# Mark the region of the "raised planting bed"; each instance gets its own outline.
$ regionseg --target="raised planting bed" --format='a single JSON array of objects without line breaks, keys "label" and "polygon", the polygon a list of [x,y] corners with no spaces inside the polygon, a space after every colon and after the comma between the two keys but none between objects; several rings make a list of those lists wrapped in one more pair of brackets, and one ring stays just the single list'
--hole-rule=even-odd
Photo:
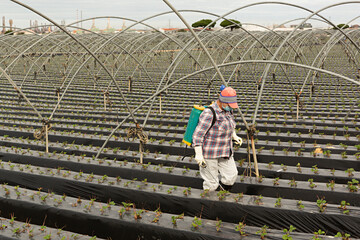
[{"label": "raised planting bed", "polygon": [[[37,223],[43,221],[46,217],[46,226],[42,225],[39,229],[45,229],[42,234],[47,233],[51,235],[51,239],[59,239],[56,235],[66,229],[75,229],[79,232],[95,234],[100,237],[105,236],[115,239],[132,238],[130,239],[143,238],[147,239],[153,237],[161,238],[192,239],[239,239],[239,237],[245,237],[248,239],[258,239],[262,233],[270,239],[281,239],[283,235],[287,234],[297,239],[310,239],[315,234],[306,234],[290,230],[290,227],[280,230],[270,229],[268,226],[256,227],[247,226],[243,221],[236,224],[226,222],[219,219],[215,221],[203,219],[199,216],[192,217],[184,216],[184,214],[175,215],[161,212],[163,211],[159,206],[155,211],[150,211],[142,208],[136,208],[134,203],[130,202],[125,202],[118,204],[110,200],[105,203],[98,202],[95,198],[88,200],[38,191],[27,190],[19,187],[14,187],[3,185],[0,189],[0,198],[2,214],[8,214],[10,206],[14,209],[12,215],[21,220],[31,216],[32,222]],[[63,229],[54,229],[53,234],[51,234],[51,228],[47,229],[47,226],[64,226]],[[98,239],[96,238],[81,238],[81,233],[79,233],[75,239]],[[22,236],[28,236],[28,233],[20,233],[18,237],[20,240]],[[288,230],[288,233],[284,233],[284,229]],[[24,229],[24,223],[23,226],[19,229]],[[33,239],[38,239],[36,235]],[[28,216],[23,213],[27,212]]]},{"label": "raised planting bed", "polygon": [[9,218],[0,218],[0,238],[3,240],[21,239],[26,240],[30,239],[33,240],[41,240],[45,239],[62,240],[100,240],[102,239],[95,236],[88,236],[77,233],[66,231],[61,228],[55,229],[57,228],[52,228],[45,225],[46,221],[46,216],[45,216],[43,225],[37,225],[31,223],[31,216],[25,220],[27,222],[21,222],[14,219],[18,218],[12,214]]},{"label": "raised planting bed", "polygon": [[[87,198],[95,198],[104,202],[110,199],[117,203],[125,201],[130,201],[141,207],[154,210],[160,206],[164,212],[175,214],[185,213],[185,215],[193,216],[200,215],[208,219],[221,219],[225,221],[234,223],[245,220],[246,224],[253,226],[259,226],[259,219],[263,219],[266,225],[272,228],[282,229],[290,219],[295,218],[299,221],[292,220],[294,226],[303,232],[311,233],[322,226],[329,232],[336,234],[338,230],[343,230],[355,236],[360,236],[355,227],[360,223],[360,214],[356,200],[359,194],[355,193],[354,199],[349,200],[349,195],[342,195],[335,186],[332,195],[324,190],[320,184],[313,190],[319,198],[311,202],[303,201],[307,204],[302,204],[301,201],[286,199],[285,192],[292,192],[291,196],[300,191],[310,195],[310,191],[304,190],[305,186],[301,189],[301,185],[306,183],[299,183],[295,190],[285,186],[285,182],[281,180],[272,183],[273,189],[265,182],[251,185],[253,189],[249,188],[251,180],[238,183],[233,187],[240,189],[244,188],[246,191],[234,194],[223,192],[208,192],[198,189],[184,186],[188,186],[187,182],[193,181],[191,171],[182,178],[182,186],[178,184],[169,185],[161,183],[157,184],[142,178],[141,170],[136,174],[140,179],[134,178],[112,177],[65,170],[45,168],[27,165],[8,163],[2,162],[0,172],[1,176],[5,176],[9,184],[21,186],[32,189],[40,188],[46,192],[64,193],[69,196]],[[167,170],[160,168],[156,170],[165,182],[172,177],[164,172]],[[264,196],[268,196],[267,188],[279,195],[272,198],[264,197],[260,194],[264,191]],[[338,205],[330,204],[335,197],[339,197]],[[249,190],[261,192],[257,195],[248,195]],[[285,223],[274,222],[280,215]],[[333,221],[345,223],[340,226],[334,226]],[[184,203],[183,208],[178,208],[178,203]],[[306,200],[306,196],[298,197],[296,199]],[[0,181],[4,181],[5,177],[0,177]],[[129,169],[137,167],[129,165]],[[285,220],[285,215],[291,217]],[[343,200],[347,203],[342,204]],[[307,220],[309,217],[312,221]],[[151,168],[144,173],[148,172]]]}]

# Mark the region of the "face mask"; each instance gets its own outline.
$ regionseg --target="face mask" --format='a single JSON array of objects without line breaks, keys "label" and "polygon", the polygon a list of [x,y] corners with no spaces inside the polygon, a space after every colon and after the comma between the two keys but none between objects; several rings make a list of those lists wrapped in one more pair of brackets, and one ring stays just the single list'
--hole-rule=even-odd
[{"label": "face mask", "polygon": [[229,112],[233,109],[229,106],[225,106],[227,107],[223,107],[223,111],[224,110],[228,112]]}]

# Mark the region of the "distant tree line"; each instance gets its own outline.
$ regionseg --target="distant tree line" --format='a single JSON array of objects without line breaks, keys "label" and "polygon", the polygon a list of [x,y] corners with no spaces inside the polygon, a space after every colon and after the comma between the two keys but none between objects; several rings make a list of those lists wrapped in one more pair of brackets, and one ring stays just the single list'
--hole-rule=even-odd
[{"label": "distant tree line", "polygon": [[[228,19],[230,20],[223,20],[220,24],[221,27],[228,29],[230,28],[231,32],[232,31],[241,27],[242,26],[240,22],[236,20],[232,19]],[[194,28],[202,27],[204,28],[206,27],[210,29],[216,26],[216,22],[213,22],[213,24],[211,19],[202,19],[198,21],[193,23],[192,26]],[[211,25],[208,24],[212,23],[211,24]]]}]

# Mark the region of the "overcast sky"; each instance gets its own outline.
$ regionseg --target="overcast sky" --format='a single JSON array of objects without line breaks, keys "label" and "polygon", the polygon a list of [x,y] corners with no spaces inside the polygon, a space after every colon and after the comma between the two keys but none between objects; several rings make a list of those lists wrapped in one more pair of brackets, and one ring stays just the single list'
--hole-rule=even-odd
[{"label": "overcast sky", "polygon": [[[68,24],[75,21],[82,11],[83,19],[92,17],[105,16],[113,16],[130,18],[136,20],[140,20],[147,17],[171,10],[162,0],[51,0],[19,0],[51,18],[59,23],[63,20]],[[297,8],[276,4],[266,4],[264,5],[254,6],[235,12],[227,17],[236,19],[244,23],[255,23],[267,26],[280,23],[297,18],[306,17],[310,14]],[[199,10],[205,11],[221,15],[240,7],[261,1],[247,0],[168,0],[176,9]],[[5,16],[7,26],[9,19],[13,19],[15,27],[28,27],[30,20],[36,20],[40,23],[46,23],[46,21],[29,10],[9,0],[0,0],[0,17]],[[356,4],[349,4],[332,8],[323,12],[322,15],[337,24],[347,22],[360,15],[360,1]],[[168,14],[148,21],[146,22],[155,27],[185,27],[174,14]],[[283,1],[279,1],[293,3],[314,10],[318,10],[329,5],[342,2],[333,0],[301,0]],[[207,18],[214,19],[215,17],[204,14],[196,13],[183,13],[184,17],[191,23],[202,18]],[[120,20],[111,20],[111,26],[118,29],[122,27],[124,21]],[[106,20],[97,20],[95,25],[99,28],[105,28],[106,24]],[[92,22],[86,22],[83,26],[89,28]],[[320,22],[312,21],[313,25],[319,26]],[[352,24],[359,24],[360,20],[355,20]],[[126,21],[125,24],[130,26],[130,22]],[[2,19],[0,19],[0,23],[2,26]]]}]

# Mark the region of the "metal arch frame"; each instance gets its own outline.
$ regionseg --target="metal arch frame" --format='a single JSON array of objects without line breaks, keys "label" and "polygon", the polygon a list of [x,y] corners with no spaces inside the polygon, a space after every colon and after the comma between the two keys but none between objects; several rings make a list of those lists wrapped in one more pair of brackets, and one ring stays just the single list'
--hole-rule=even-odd
[{"label": "metal arch frame", "polygon": [[[340,42],[340,44],[342,44],[340,41],[342,37],[338,35],[338,38],[333,41],[334,42],[329,42],[327,43],[328,47],[325,49],[324,49],[323,55],[321,51],[320,53],[319,51],[319,60],[314,58],[314,63],[311,65],[313,66],[317,65],[317,67],[320,67],[325,61],[328,55],[328,54],[337,43]],[[302,88],[303,90],[307,81],[308,83],[308,81],[310,77],[310,72],[311,74],[310,70],[303,84]],[[317,71],[313,71],[312,82],[314,82]],[[321,53],[323,56],[320,56]],[[317,60],[319,61],[315,62]]]},{"label": "metal arch frame", "polygon": [[[246,38],[251,38],[251,36],[249,35],[244,35],[246,36],[241,39],[240,37],[240,41],[236,44],[234,48],[236,48],[245,41],[249,40]],[[237,60],[239,60],[245,57],[247,53],[251,48],[251,46],[247,47],[243,47],[247,50],[241,54],[238,54],[242,57],[241,58]],[[233,48],[224,59],[223,62],[224,64],[227,59],[229,55],[230,57],[233,53]],[[233,75],[238,69],[236,68],[235,67],[227,82],[229,83]],[[208,84],[211,84],[214,78],[210,80],[209,79]],[[250,44],[251,44],[251,42],[247,43]],[[253,45],[255,44],[253,43],[252,43]],[[244,43],[247,44],[246,42]],[[250,71],[250,68],[249,69]]]},{"label": "metal arch frame", "polygon": [[[55,46],[48,48],[42,55],[49,54],[49,57],[44,60],[44,63],[48,61],[48,59],[51,59],[51,57],[58,48],[63,48],[61,45],[65,43],[67,41],[71,39],[69,38],[65,38],[67,39],[64,39],[60,42],[54,43]],[[81,62],[81,60],[75,56],[78,54],[74,54],[71,52],[68,54],[71,55],[77,62]],[[31,70],[32,66],[31,66],[28,72],[25,76],[23,82],[21,83],[21,87],[24,84],[27,77]],[[67,76],[60,87],[61,88],[62,88],[64,83],[67,78]],[[37,60],[36,60],[32,62],[34,63],[32,64],[36,63]],[[91,75],[93,73],[89,71],[88,71]],[[54,87],[54,85],[50,80],[50,82]],[[64,71],[64,77],[66,73]],[[48,40],[48,38],[45,39]],[[52,52],[51,50],[53,48]],[[39,68],[41,69],[40,66]],[[45,74],[46,76],[46,73]]]},{"label": "metal arch frame", "polygon": [[[297,6],[295,7],[301,8],[310,12],[312,12],[313,11],[303,8],[303,7],[291,4],[284,4],[286,5],[293,6]],[[148,114],[146,117],[145,121],[145,123],[149,116],[150,110],[154,102],[154,100],[150,107]],[[244,122],[246,126],[247,126],[245,118],[244,118],[240,109],[238,109],[240,113],[242,116]],[[317,15],[322,18],[325,19],[326,22],[330,22],[329,21],[316,13],[313,15]],[[189,45],[190,45],[191,40],[184,48],[184,49]],[[203,32],[206,28],[206,27],[205,27],[199,34]],[[276,3],[283,4],[285,3],[273,2],[271,3]],[[263,85],[265,82],[264,80],[261,89],[261,90],[263,89]],[[254,120],[254,121],[256,120],[256,116],[255,114]],[[164,79],[166,73],[165,73],[162,80]],[[105,143],[102,148],[101,151],[106,144],[106,143]],[[158,14],[154,16],[158,16],[162,14]],[[269,4],[267,3],[260,3],[263,4]],[[247,6],[241,8],[243,8],[249,6],[248,4]],[[216,20],[212,22],[215,22],[219,19]],[[335,25],[331,23],[331,25],[332,25],[334,26]],[[129,26],[128,28],[132,27],[133,26]],[[162,81],[161,81],[159,85],[160,86]],[[258,3],[255,5],[259,5],[259,3]],[[255,4],[250,4],[251,6]],[[258,111],[256,109],[255,113]],[[211,25],[212,23],[208,24]],[[180,54],[179,52],[178,57]],[[170,64],[169,69],[171,66]],[[150,19],[148,18],[147,18],[145,19]],[[144,20],[143,20],[141,21],[146,21]],[[287,41],[286,39],[285,43]],[[98,153],[97,157],[99,155]],[[228,13],[229,14],[232,12]],[[257,107],[258,109],[258,104]],[[247,128],[248,130],[248,127]]]},{"label": "metal arch frame", "polygon": [[[75,37],[70,34],[61,26],[51,19],[39,12],[27,5],[19,2],[16,0],[9,0],[16,3],[22,6],[35,13],[44,18],[55,25],[65,33],[68,35],[87,51],[104,69],[114,83],[116,87],[120,93],[123,100],[135,123],[137,123],[137,121],[134,115],[131,111],[130,107],[127,101],[115,79],[111,74],[104,64],[83,44],[76,39]],[[57,108],[59,104],[59,102],[58,102],[55,108]]]},{"label": "metal arch frame", "polygon": [[[180,19],[187,27],[190,31],[193,36],[198,43],[206,54],[207,56],[221,80],[224,84],[226,87],[227,85],[227,84],[222,74],[211,56],[202,42],[198,36],[187,22],[182,16],[167,0],[163,0],[175,13]],[[245,118],[242,113],[242,112],[238,106],[238,110],[240,114],[247,129],[250,129],[247,123]],[[199,34],[206,29],[206,26]],[[212,24],[211,22],[208,26]]]},{"label": "metal arch frame", "polygon": [[5,77],[13,87],[17,90],[18,90],[21,95],[28,103],[38,116],[40,119],[44,119],[40,112],[38,112],[36,108],[35,108],[31,102],[21,90],[21,88],[20,90],[16,84],[6,72],[2,67],[0,67],[0,71],[4,74]]},{"label": "metal arch frame", "polygon": [[[318,14],[320,12],[329,8],[336,6],[353,3],[360,3],[360,1],[352,1],[350,2],[346,2],[335,4],[330,5],[315,12],[311,11],[311,10],[298,5],[288,3],[278,2],[262,2],[250,4],[247,5],[239,8],[237,8],[223,15],[217,19],[208,24],[203,30],[199,32],[199,35],[209,26],[220,19],[220,18],[224,18],[226,16],[239,10],[244,9],[248,7],[253,6],[265,4],[277,4],[290,6],[294,7],[299,8],[312,13],[311,15],[304,20],[288,35],[275,52],[274,57],[273,56],[271,60],[273,60],[276,56],[282,47],[288,40],[293,33],[299,28],[301,24],[305,22],[309,19],[316,15],[324,20],[337,29],[356,46],[358,50],[360,50],[359,48],[354,41],[350,38],[340,29],[327,19]],[[255,125],[257,111],[260,103],[261,97],[266,80],[267,74],[271,64],[268,64],[266,67],[263,75],[263,79],[258,98],[254,114],[252,125]],[[242,114],[240,110],[241,109],[238,109],[240,113],[241,114]],[[249,129],[247,125],[245,124],[248,130]],[[247,121],[244,119],[243,117],[243,121]],[[162,0],[166,2],[168,1],[164,0]],[[235,24],[237,23],[232,22]]]},{"label": "metal arch frame", "polygon": [[[163,14],[158,14],[153,16],[154,17],[161,15]],[[149,18],[147,18],[143,20],[142,21],[145,21],[147,19],[153,18],[151,17]],[[131,27],[130,25],[127,29]],[[141,22],[141,21],[137,21],[139,22],[137,23]],[[135,23],[134,25],[136,25]],[[133,25],[132,24],[132,26],[133,26]]]},{"label": "metal arch frame", "polygon": [[[246,30],[241,26],[239,27],[248,34],[253,38],[254,38],[256,42],[254,42],[252,46],[249,49],[254,47],[257,43],[260,43],[270,55],[274,55],[273,54],[270,49],[268,49],[266,45],[258,38],[253,35],[253,34]],[[286,74],[285,75],[293,90],[295,93],[295,90],[285,70],[281,67],[282,71]],[[215,77],[215,75],[214,75],[211,81],[213,81]],[[224,63],[227,58],[225,58],[223,62]],[[229,79],[228,82],[230,81],[232,74]],[[244,55],[245,57],[245,53],[242,58],[243,59]],[[235,69],[233,72],[234,73]],[[296,53],[296,50],[295,51]],[[264,56],[265,58],[265,55]]]},{"label": "metal arch frame", "polygon": [[[315,57],[313,62],[311,66],[313,66],[315,65],[315,61],[319,58],[318,57],[320,58],[318,62],[318,63],[322,62],[322,59],[320,57],[320,55],[324,53],[326,54],[328,54],[324,52],[328,49],[326,49],[326,45],[330,44],[329,45],[328,50],[329,52],[332,47],[331,44],[330,46],[332,40],[335,40],[336,36],[341,34],[337,31],[330,37],[330,38],[326,44],[324,44],[323,48],[319,51],[316,57]],[[308,74],[305,79],[303,85],[301,89],[302,92],[304,88],[307,81],[310,76],[311,72],[309,70]],[[349,21],[347,24],[350,23],[358,18],[360,18],[360,16],[357,17]],[[338,41],[334,41],[335,44]],[[316,72],[313,73],[316,74]],[[341,37],[340,35],[339,38]],[[324,57],[325,59],[325,56]],[[313,79],[314,81],[314,78]]]},{"label": "metal arch frame", "polygon": [[[255,62],[262,63],[268,63],[277,64],[290,65],[304,68],[314,70],[335,76],[356,84],[360,86],[360,82],[354,81],[354,80],[336,73],[322,69],[305,65],[300,64],[291,62],[276,61],[270,60],[248,60],[244,61],[239,61],[223,64],[217,66],[222,67],[224,67],[234,65],[251,63]],[[175,81],[164,87],[150,96],[146,99],[134,109],[134,113],[138,110],[152,99],[153,99],[158,95],[166,90],[166,89],[171,87],[187,78],[194,76],[201,73],[201,72],[208,71],[214,68],[208,67],[192,73],[185,76]],[[113,130],[108,137],[103,145],[99,150],[96,156],[97,159],[100,155],[103,149],[106,145],[113,135],[122,125],[130,116],[130,113],[128,116],[124,117],[123,121],[118,124],[116,128],[113,129]]]},{"label": "metal arch frame", "polygon": [[[171,12],[164,12],[166,13],[157,14],[153,16],[146,18],[142,20],[138,21],[135,23],[131,25],[122,31],[116,34],[107,41],[111,41],[114,38],[121,34],[124,34],[127,30],[136,25],[141,23],[142,24],[146,26],[150,27],[161,33],[161,32],[151,26],[144,23],[142,23],[146,20],[162,15],[170,13],[173,13]],[[93,19],[102,18],[109,18],[109,16],[104,16],[106,17],[99,17],[87,19],[84,19],[84,20],[72,23],[72,24],[76,24],[76,23],[85,21]],[[118,17],[110,17],[112,18],[125,19],[123,20],[136,21],[131,19],[126,18]],[[171,39],[168,35],[164,34],[164,35],[170,39]],[[176,41],[173,42],[177,43]],[[189,55],[191,55],[190,52]],[[200,65],[199,62],[198,64]],[[165,74],[164,75],[165,77]]]},{"label": "metal arch frame", "polygon": [[[139,59],[139,60],[130,52],[134,52],[134,54],[136,50],[141,48],[142,46],[146,44],[146,43],[136,46],[138,48],[133,51],[130,49],[136,45],[136,42],[131,42],[129,41],[131,48],[128,50],[122,50],[124,51],[129,55],[133,56],[133,57],[137,63],[136,68],[135,66],[133,72],[131,75],[132,78],[134,74],[139,67],[140,66],[145,72],[150,81],[154,82],[153,81],[153,80],[149,73],[148,73],[146,68],[144,64],[143,63],[144,56],[143,59]],[[120,69],[121,66],[125,64],[126,64],[126,60],[128,57],[127,55],[126,57],[122,62],[117,71],[114,72],[115,74],[116,75]],[[111,84],[111,81],[106,89],[108,90]],[[135,40],[140,41],[141,38],[138,38]],[[148,40],[152,42],[152,38]],[[119,55],[116,59],[117,59],[121,56]],[[148,37],[146,36],[141,36],[144,37]],[[156,35],[155,37],[157,37]],[[149,55],[148,53],[147,55]],[[108,57],[110,57],[109,55]]]},{"label": "metal arch frame", "polygon": [[[19,56],[18,58],[22,55],[29,49],[35,46],[36,46],[36,44],[45,39],[45,38],[46,37],[42,38],[39,40],[35,42],[36,43],[32,45],[28,48],[20,55]],[[52,114],[50,118],[49,117],[49,121],[52,117],[54,115]],[[12,62],[14,63],[16,60],[16,59]],[[63,83],[64,84],[66,80],[66,78]],[[68,38],[69,39],[64,39],[66,40],[70,39]],[[54,109],[54,112],[53,113],[56,111]],[[70,55],[72,55],[71,52]],[[45,74],[46,76],[46,73]]]},{"label": "metal arch frame", "polygon": [[[28,47],[20,54],[13,60],[13,63],[18,59],[27,51],[33,47],[38,43],[49,36],[50,35],[47,35],[39,39],[36,40],[38,41],[34,41],[36,42],[32,44]],[[26,97],[24,97],[26,95],[21,91],[21,87],[20,89],[16,84],[16,88],[24,98],[27,99],[28,103],[34,108],[34,107]],[[45,120],[42,117],[41,115],[41,120]],[[38,111],[34,109],[36,113]]]},{"label": "metal arch frame", "polygon": [[[40,41],[42,40],[44,39],[40,39]],[[147,70],[145,69],[144,67],[145,71]],[[102,17],[97,17],[100,18]],[[84,19],[84,21],[85,21],[85,20]],[[91,32],[91,31],[90,30],[90,32]],[[171,39],[171,38],[170,37],[170,39]],[[62,98],[61,97],[61,99],[62,99]],[[54,109],[54,111],[55,111],[55,110]]]},{"label": "metal arch frame", "polygon": [[[182,47],[180,44],[168,35],[161,32],[157,29],[152,26],[145,23],[143,22],[145,21],[165,14],[170,14],[173,12],[169,11],[171,12],[166,12],[154,15],[150,17],[148,17],[142,20],[137,21],[129,18],[120,17],[112,16],[107,16],[97,17],[85,19],[81,21],[74,22],[68,25],[69,26],[82,22],[94,19],[105,18],[120,19],[129,21],[134,22],[136,22],[125,29],[111,37],[109,40],[111,40],[116,37],[117,37],[122,34],[125,34],[127,30],[128,30],[134,26],[138,25],[136,24],[141,24],[154,30],[173,41],[180,47]],[[188,53],[190,56],[192,55],[188,52]]]},{"label": "metal arch frame", "polygon": [[[36,11],[30,8],[30,7],[20,3],[15,0],[10,0],[17,3],[20,5],[25,6],[26,6],[26,7],[31,9],[32,11]],[[58,25],[54,24],[54,22],[51,22],[55,25],[60,29],[62,28]],[[55,108],[53,113],[55,112],[57,107],[58,107],[59,103],[58,103]],[[39,40],[39,42],[48,36],[48,35]],[[71,35],[70,35],[64,30],[62,31],[66,33],[71,37]],[[141,22],[142,21],[139,21],[135,24],[132,25],[135,25]],[[60,100],[61,101],[64,95],[65,94],[63,94]],[[126,30],[132,27],[133,26],[129,26]],[[36,13],[41,15],[41,13],[37,12]],[[111,38],[107,41],[109,41],[113,38]],[[82,21],[84,21],[88,20],[86,19],[84,20]],[[170,13],[172,12],[168,12],[166,13]],[[118,34],[122,33],[124,32],[121,32]],[[120,92],[120,93],[122,92],[118,89]],[[53,115],[52,113],[51,117]],[[120,18],[123,19],[125,18]],[[158,13],[157,15],[159,15]],[[161,13],[160,15],[162,15]],[[49,20],[48,18],[47,20]],[[145,20],[141,20],[143,21]],[[74,22],[73,24],[75,24]]]},{"label": "metal arch frame", "polygon": [[[116,42],[117,43],[110,41],[112,42],[107,42],[105,43],[113,44],[118,47],[124,52],[131,58],[135,60],[135,62],[137,62],[145,72],[149,79],[152,80],[152,78],[148,72],[147,71],[144,65],[129,51],[124,47],[123,47]],[[105,91],[109,91],[108,90],[113,82],[109,81]],[[107,57],[103,60],[107,63],[108,62],[107,59],[111,58],[111,54],[107,54]],[[112,73],[115,77],[118,71],[116,71]],[[96,75],[101,72],[101,67],[96,74],[94,75]],[[83,62],[86,63],[91,59],[89,58],[88,58],[88,59]],[[102,48],[108,47],[103,44],[101,47]],[[97,51],[101,49],[99,48],[97,48],[95,52],[99,52]],[[80,68],[84,65],[82,64],[78,67]],[[127,63],[126,62],[124,59],[123,64]],[[97,45],[93,47],[98,47],[98,45]],[[118,56],[117,59],[119,58]],[[100,36],[102,36],[101,34]],[[107,38],[106,40],[108,40]]]},{"label": "metal arch frame", "polygon": [[[315,15],[317,15],[327,21],[327,19],[325,19],[320,15],[318,13],[329,8],[336,6],[352,3],[360,3],[360,1],[356,1],[352,2],[347,2],[335,4],[330,5],[310,14],[310,16],[303,20],[286,38],[280,45],[271,59],[272,61],[276,57],[280,50],[292,35],[299,27],[302,24]],[[258,99],[254,113],[253,120],[252,124],[255,125],[257,112],[259,107],[262,94],[268,72],[271,65],[272,64],[267,64],[264,71],[263,76],[263,80],[258,98]],[[335,27],[355,45],[360,52],[360,50],[356,43],[340,29],[337,28],[332,22],[328,21],[331,25]]]},{"label": "metal arch frame", "polygon": [[[14,49],[12,53],[11,54],[15,52],[19,52],[20,53],[17,58],[14,59],[18,59],[24,55],[22,51],[21,53],[21,50],[19,50],[13,46],[10,45],[6,42],[4,40],[0,39],[1,42],[3,42],[3,44],[9,45],[9,47],[13,48]],[[14,60],[3,70],[7,71],[9,67],[13,65],[16,61]],[[36,66],[40,69],[42,68],[36,64]],[[9,54],[8,56],[7,54],[8,58],[10,58]],[[26,58],[29,58],[31,60],[27,55]],[[3,61],[0,62],[2,62],[6,60],[5,58]],[[3,74],[0,74],[0,78],[2,75]],[[20,88],[22,87],[22,83],[20,87]],[[12,69],[8,70],[11,71],[11,70]],[[46,73],[45,74],[46,76]]]}]

